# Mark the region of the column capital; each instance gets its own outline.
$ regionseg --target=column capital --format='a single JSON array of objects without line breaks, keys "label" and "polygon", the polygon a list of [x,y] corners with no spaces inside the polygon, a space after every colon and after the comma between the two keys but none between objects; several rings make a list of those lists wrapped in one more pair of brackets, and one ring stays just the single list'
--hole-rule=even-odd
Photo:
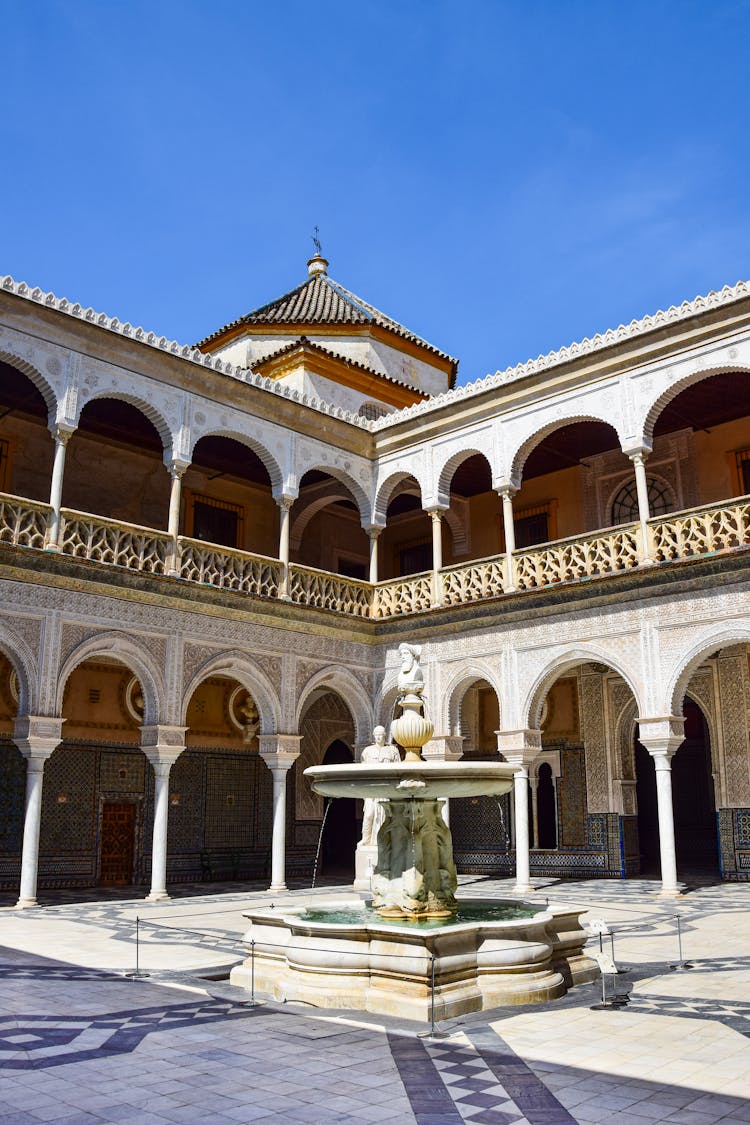
[{"label": "column capital", "polygon": [[425,760],[438,761],[457,761],[462,757],[463,751],[464,736],[438,735],[430,739],[424,746],[422,752]]},{"label": "column capital", "polygon": [[645,462],[652,452],[652,446],[642,440],[638,440],[627,444],[622,447],[626,456],[634,462]]},{"label": "column capital", "polygon": [[172,476],[181,478],[190,466],[191,462],[187,459],[172,455],[170,451],[164,455],[164,464]]},{"label": "column capital", "polygon": [[48,759],[62,740],[62,726],[65,720],[61,718],[45,716],[33,716],[27,715],[17,717],[14,722],[14,729],[13,740],[21,753],[30,763],[35,760],[42,763]]},{"label": "column capital", "polygon": [[286,512],[290,511],[297,498],[298,494],[278,493],[273,492],[273,498],[281,510]]},{"label": "column capital", "polygon": [[363,528],[368,536],[372,539],[377,539],[381,533],[385,530],[385,524],[362,524]]},{"label": "column capital", "polygon": [[440,521],[448,510],[448,506],[440,506],[436,505],[423,509],[430,517],[433,523]]},{"label": "column capital", "polygon": [[527,770],[529,765],[542,752],[541,731],[537,729],[522,728],[514,730],[500,730],[495,732],[498,740],[498,750],[508,763],[519,770]]},{"label": "column capital", "polygon": [[185,736],[188,728],[161,724],[141,727],[141,748],[156,772],[158,776],[164,776],[163,770],[168,771],[180,755],[185,750]]},{"label": "column capital", "polygon": [[278,770],[288,771],[300,755],[301,735],[278,734],[276,735],[259,735],[259,754],[271,771]]},{"label": "column capital", "polygon": [[658,760],[669,762],[671,758],[684,740],[684,716],[672,716],[639,717],[638,722],[639,731],[638,738],[641,743],[658,764]]},{"label": "column capital", "polygon": [[49,428],[54,440],[59,443],[65,446],[76,431],[76,427],[68,423],[56,421],[50,424]]},{"label": "column capital", "polygon": [[508,497],[510,500],[519,490],[520,486],[520,482],[513,480],[506,480],[495,483],[493,487],[497,494],[503,498]]}]

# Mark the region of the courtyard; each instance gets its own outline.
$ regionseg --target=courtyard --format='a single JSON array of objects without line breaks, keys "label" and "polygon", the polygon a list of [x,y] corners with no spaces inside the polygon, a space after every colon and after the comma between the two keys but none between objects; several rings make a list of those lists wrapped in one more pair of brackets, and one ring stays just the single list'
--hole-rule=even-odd
[{"label": "courtyard", "polygon": [[[578,986],[556,1003],[475,1013],[438,1026],[440,1037],[430,1038],[424,1025],[356,1012],[338,1012],[256,998],[227,984],[228,968],[242,957],[243,910],[310,896],[309,889],[278,895],[230,883],[224,893],[206,895],[198,884],[185,888],[169,902],[151,905],[115,894],[72,903],[72,892],[50,893],[38,909],[16,912],[7,896],[0,911],[0,1070],[0,1119],[6,1125],[41,1122],[162,1122],[345,1121],[528,1123],[663,1121],[701,1123],[750,1121],[750,909],[746,886],[705,881],[675,901],[657,898],[658,883],[646,881],[537,881],[534,898],[586,908],[585,921],[604,920],[613,935],[602,940],[623,971],[605,987],[629,998],[624,1007],[591,1010],[601,999],[600,984]],[[510,896],[511,881],[463,876],[460,897]],[[677,915],[689,969],[678,971]],[[326,886],[312,893],[321,900],[339,888]]]}]

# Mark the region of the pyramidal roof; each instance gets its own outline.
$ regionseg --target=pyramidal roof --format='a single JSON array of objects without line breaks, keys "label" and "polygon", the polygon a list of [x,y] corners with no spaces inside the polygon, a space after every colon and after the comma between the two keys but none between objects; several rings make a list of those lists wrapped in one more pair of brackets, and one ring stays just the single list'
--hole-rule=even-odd
[{"label": "pyramidal roof", "polygon": [[458,365],[458,360],[432,345],[347,289],[328,275],[324,268],[312,271],[312,262],[328,263],[322,257],[311,261],[311,276],[293,290],[229,323],[200,341],[197,346],[203,348],[218,340],[226,333],[241,326],[250,329],[271,326],[287,326],[296,330],[305,327],[316,326],[375,325],[432,353],[452,365],[451,380],[452,384]]}]

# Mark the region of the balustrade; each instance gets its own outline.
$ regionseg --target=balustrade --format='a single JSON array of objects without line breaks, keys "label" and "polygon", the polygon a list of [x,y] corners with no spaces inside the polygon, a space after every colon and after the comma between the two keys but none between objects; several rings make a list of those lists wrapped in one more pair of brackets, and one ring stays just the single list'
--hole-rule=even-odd
[{"label": "balustrade", "polygon": [[356,580],[292,563],[289,568],[290,574],[288,592],[292,602],[346,614],[355,617],[366,618],[370,616],[372,595],[369,583]]},{"label": "balustrade", "polygon": [[63,509],[61,513],[62,530],[60,540],[60,550],[64,554],[104,564],[142,572],[161,575],[165,573],[167,556],[173,543],[167,534],[153,529],[116,521],[93,515]]},{"label": "balustrade", "polygon": [[188,581],[257,596],[273,598],[278,595],[281,569],[281,563],[277,560],[187,538],[182,536],[178,540],[178,551],[179,557],[176,561],[176,569],[179,576]]},{"label": "balustrade", "polygon": [[374,587],[374,592],[371,617],[379,619],[420,612],[431,608],[433,601],[433,576],[430,572],[379,583]]},{"label": "balustrade", "polygon": [[0,542],[16,546],[36,548],[44,548],[51,506],[8,495],[1,495],[0,500]]},{"label": "balustrade", "polygon": [[574,537],[515,553],[515,586],[520,590],[540,588],[567,582],[602,576],[638,567],[641,561],[639,538],[639,525],[633,524],[586,536]]},{"label": "balustrade", "polygon": [[[171,574],[186,581],[263,598],[281,597],[281,561],[179,536],[176,553],[173,537],[164,532],[65,509],[61,513],[60,551],[65,555],[157,576]],[[518,590],[539,589],[635,569],[643,563],[640,522],[514,552],[514,584]],[[429,572],[373,584],[292,563],[288,569],[288,595],[292,602],[358,618],[381,620],[430,610],[434,606],[433,575]],[[648,558],[657,565],[750,547],[750,496],[648,520]],[[498,556],[441,570],[442,603],[449,607],[507,595],[506,557]],[[0,493],[0,544],[43,550],[46,544],[51,510],[49,505]]]}]

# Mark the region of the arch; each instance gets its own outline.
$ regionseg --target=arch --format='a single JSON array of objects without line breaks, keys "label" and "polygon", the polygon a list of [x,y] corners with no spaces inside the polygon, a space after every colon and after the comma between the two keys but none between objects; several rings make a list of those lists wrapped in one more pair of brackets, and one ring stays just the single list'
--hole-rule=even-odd
[{"label": "arch", "polygon": [[295,729],[299,731],[304,714],[314,697],[324,691],[332,691],[338,694],[349,710],[354,721],[356,743],[361,746],[370,741],[373,727],[373,709],[363,690],[363,683],[347,668],[339,665],[323,669],[309,679],[300,692],[295,717]]},{"label": "arch", "polygon": [[37,662],[33,653],[25,641],[10,628],[3,620],[0,624],[0,651],[10,663],[16,674],[18,681],[18,707],[17,712],[19,716],[35,714],[39,704]]},{"label": "arch", "polygon": [[518,485],[522,478],[524,468],[530,454],[544,439],[557,430],[570,425],[583,422],[601,423],[610,427],[614,430],[621,447],[624,443],[623,437],[615,421],[600,414],[589,412],[579,414],[562,416],[554,419],[528,435],[517,447],[511,462],[510,481]]},{"label": "arch", "polygon": [[407,471],[396,471],[389,476],[378,486],[373,507],[373,523],[384,526],[387,519],[387,510],[397,485],[411,477],[416,483],[421,505],[424,501],[424,493],[422,485],[414,473]]},{"label": "arch", "polygon": [[144,726],[152,726],[164,721],[164,681],[162,671],[147,653],[143,645],[138,645],[137,640],[121,632],[112,631],[89,637],[78,645],[66,659],[59,671],[55,710],[55,715],[62,718],[62,708],[65,688],[72,672],[83,662],[101,656],[113,657],[127,667],[139,680],[144,696]]},{"label": "arch", "polygon": [[153,424],[159,435],[165,451],[171,450],[176,440],[176,436],[172,432],[169,425],[164,417],[156,407],[145,399],[131,392],[117,390],[110,388],[104,388],[100,391],[94,392],[79,404],[75,417],[76,427],[80,425],[81,416],[88,405],[95,401],[111,399],[125,402],[137,409]]},{"label": "arch", "polygon": [[496,476],[490,459],[486,452],[476,447],[470,447],[458,451],[448,458],[443,465],[438,474],[437,495],[447,499],[450,495],[450,490],[453,478],[457,470],[463,462],[474,456],[481,456],[489,468],[491,481]]},{"label": "arch", "polygon": [[299,550],[304,532],[309,524],[316,515],[328,506],[342,500],[353,500],[351,493],[341,485],[324,496],[320,496],[310,502],[294,517],[290,537],[290,549]]},{"label": "arch", "polygon": [[[681,715],[683,702],[690,680],[699,665],[722,649],[734,645],[746,643],[750,644],[750,625],[732,624],[705,630],[700,639],[693,644],[688,652],[673,670],[667,682],[664,701],[664,714]],[[703,706],[700,700],[696,700],[699,706]]]},{"label": "arch", "polygon": [[502,710],[502,702],[499,682],[493,670],[479,661],[468,665],[462,664],[460,671],[455,674],[444,691],[445,713],[441,717],[443,721],[443,728],[451,735],[460,735],[461,713],[464,699],[467,692],[473,685],[480,681],[486,682],[494,691],[497,698],[499,714]]},{"label": "arch", "polygon": [[219,427],[207,429],[201,433],[191,434],[187,456],[192,461],[196,445],[201,439],[211,437],[223,437],[232,439],[250,449],[260,460],[268,473],[274,494],[282,491],[284,479],[280,466],[269,450],[256,439],[237,430]]},{"label": "arch", "polygon": [[268,677],[240,651],[231,650],[208,659],[193,676],[183,692],[180,713],[180,724],[185,725],[189,703],[195,691],[204,680],[215,675],[222,675],[236,680],[252,697],[257,707],[260,721],[260,734],[265,735],[280,733],[281,725],[281,706],[277,693]]},{"label": "arch", "polygon": [[696,384],[717,375],[733,373],[750,376],[750,371],[747,366],[718,365],[690,372],[659,393],[645,409],[642,430],[645,444],[652,446],[654,429],[660,415],[667,405],[683,391]]},{"label": "arch", "polygon": [[57,416],[58,400],[56,391],[41,372],[33,365],[23,358],[4,348],[0,352],[0,360],[14,367],[27,377],[41,394],[48,409],[48,416],[51,424]]},{"label": "arch", "polygon": [[547,662],[541,672],[537,674],[523,702],[521,712],[521,726],[532,729],[539,729],[543,703],[554,682],[567,671],[582,663],[598,663],[606,665],[608,669],[616,673],[624,680],[637,702],[639,714],[644,714],[642,703],[642,693],[639,681],[608,651],[593,645],[571,646],[563,650]]},{"label": "arch", "polygon": [[336,479],[351,494],[347,499],[353,499],[359,511],[361,523],[366,526],[370,518],[370,507],[369,500],[364,489],[347,471],[338,467],[324,462],[320,463],[314,460],[310,463],[305,465],[304,473],[300,479],[301,481],[306,473],[315,471],[324,473]]}]

